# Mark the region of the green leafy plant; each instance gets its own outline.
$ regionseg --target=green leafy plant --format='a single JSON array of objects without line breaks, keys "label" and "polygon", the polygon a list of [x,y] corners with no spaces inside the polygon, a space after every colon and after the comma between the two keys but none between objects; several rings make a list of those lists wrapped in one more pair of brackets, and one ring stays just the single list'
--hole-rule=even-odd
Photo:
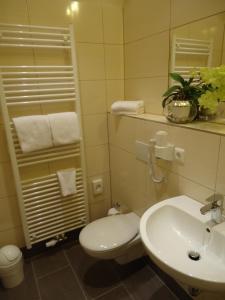
[{"label": "green leafy plant", "polygon": [[[197,106],[198,104],[198,98],[201,96],[203,92],[203,88],[201,84],[196,82],[194,75],[187,80],[186,80],[180,75],[177,73],[170,73],[170,77],[179,84],[174,85],[167,90],[163,95],[164,99],[163,98],[162,106],[165,107],[165,104],[170,102],[174,100],[182,100],[180,101],[186,100],[193,101]],[[206,85],[204,89],[207,89]]]},{"label": "green leafy plant", "polygon": [[217,109],[219,102],[225,101],[225,65],[223,65],[219,67],[209,68],[204,68],[200,70],[198,75],[200,81],[206,83],[204,84],[210,87],[211,88],[207,89],[204,93],[202,93],[199,99],[199,105],[204,108],[210,110],[210,112],[215,113]]}]

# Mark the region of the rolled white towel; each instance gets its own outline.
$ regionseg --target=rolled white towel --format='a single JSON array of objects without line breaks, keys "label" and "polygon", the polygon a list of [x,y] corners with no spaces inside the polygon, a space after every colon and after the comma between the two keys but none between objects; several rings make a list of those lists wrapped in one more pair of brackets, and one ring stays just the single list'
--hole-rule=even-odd
[{"label": "rolled white towel", "polygon": [[74,112],[62,112],[64,113],[60,113],[50,114],[48,116],[50,125],[52,133],[53,143],[56,146],[74,143],[79,141],[80,139],[80,128],[78,118],[76,113]]},{"label": "rolled white towel", "polygon": [[77,192],[76,185],[76,170],[73,168],[69,169],[61,170],[57,171],[57,173],[58,179],[62,196],[66,196],[74,194]]},{"label": "rolled white towel", "polygon": [[50,127],[48,119],[46,115],[35,115],[31,116],[25,116],[13,118],[13,120],[19,141],[22,152],[26,153],[34,151],[51,147],[53,147],[53,145]]},{"label": "rolled white towel", "polygon": [[114,102],[111,106],[111,112],[114,114],[120,115],[127,114],[140,114],[144,113],[144,101],[142,100],[137,100],[133,101],[118,101]]}]

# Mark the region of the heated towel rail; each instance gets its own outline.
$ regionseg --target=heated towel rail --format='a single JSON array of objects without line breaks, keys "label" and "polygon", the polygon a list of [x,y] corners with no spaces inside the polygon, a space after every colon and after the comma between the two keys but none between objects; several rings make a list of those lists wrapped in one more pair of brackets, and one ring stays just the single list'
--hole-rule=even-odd
[{"label": "heated towel rail", "polygon": [[[63,65],[36,65],[0,65],[0,92],[2,113],[16,186],[17,193],[25,240],[27,248],[31,248],[33,244],[49,239],[85,225],[88,221],[88,212],[84,152],[82,134],[80,101],[79,94],[77,68],[73,27],[59,27],[0,24],[0,48],[28,48],[32,50],[34,56],[34,51],[49,51],[54,58],[55,51],[62,51],[69,56],[69,64]],[[51,109],[61,112],[57,105],[72,104],[73,110],[77,111],[81,130],[81,141],[77,143],[55,147],[27,153],[22,153],[12,119],[13,116],[26,115],[32,115],[33,109],[38,107],[43,114]],[[66,197],[62,197],[56,174],[55,164],[69,159],[75,161],[77,174],[76,179],[77,193]],[[42,176],[33,175],[28,178],[24,178],[27,168],[33,168],[44,165],[48,165],[48,172]],[[52,162],[54,168],[50,167]]]},{"label": "heated towel rail", "polygon": [[[198,70],[204,67],[210,67],[212,63],[213,40],[196,39],[188,38],[182,38],[174,36],[172,41],[171,62],[171,68],[172,72],[178,73],[186,79],[190,78],[190,72],[193,70]],[[182,62],[182,66],[179,62],[180,58],[183,62],[184,58],[188,60],[192,59],[199,60],[199,58],[204,59],[205,63],[198,64],[194,66],[190,65],[184,65]]]}]

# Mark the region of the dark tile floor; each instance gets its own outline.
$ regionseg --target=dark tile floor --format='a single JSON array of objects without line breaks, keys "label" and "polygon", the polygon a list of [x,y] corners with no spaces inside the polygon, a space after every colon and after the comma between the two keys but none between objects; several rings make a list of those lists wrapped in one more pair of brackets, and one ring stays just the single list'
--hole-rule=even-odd
[{"label": "dark tile floor", "polygon": [[122,266],[113,261],[103,261],[92,258],[85,254],[81,247],[73,244],[64,246],[56,249],[51,249],[38,256],[25,260],[25,280],[21,285],[13,289],[5,289],[0,286],[0,300],[86,300],[90,299],[107,300],[174,300],[178,299],[166,286],[158,277],[144,258],[135,261],[129,264]]}]

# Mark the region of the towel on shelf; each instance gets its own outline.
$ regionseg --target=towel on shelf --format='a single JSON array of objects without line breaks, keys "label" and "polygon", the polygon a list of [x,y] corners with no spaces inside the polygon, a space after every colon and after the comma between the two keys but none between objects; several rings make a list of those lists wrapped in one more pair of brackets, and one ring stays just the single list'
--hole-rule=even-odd
[{"label": "towel on shelf", "polygon": [[50,114],[48,115],[50,126],[52,133],[53,142],[54,146],[69,144],[80,141],[80,130],[78,118],[77,114],[74,112],[62,112],[64,113],[60,113]]},{"label": "towel on shelf", "polygon": [[57,174],[60,187],[61,193],[62,196],[66,196],[74,194],[77,192],[76,187],[76,171],[73,167],[72,169],[68,169],[57,171]]},{"label": "towel on shelf", "polygon": [[14,123],[17,134],[22,152],[26,153],[42,149],[49,148],[53,146],[50,125],[48,119],[48,117],[44,115],[34,115],[32,116],[25,116],[13,118],[13,123]]},{"label": "towel on shelf", "polygon": [[120,115],[127,114],[140,114],[144,113],[144,101],[140,100],[134,100],[136,101],[131,100],[133,101],[118,101],[114,102],[111,106],[111,112],[114,114]]}]

